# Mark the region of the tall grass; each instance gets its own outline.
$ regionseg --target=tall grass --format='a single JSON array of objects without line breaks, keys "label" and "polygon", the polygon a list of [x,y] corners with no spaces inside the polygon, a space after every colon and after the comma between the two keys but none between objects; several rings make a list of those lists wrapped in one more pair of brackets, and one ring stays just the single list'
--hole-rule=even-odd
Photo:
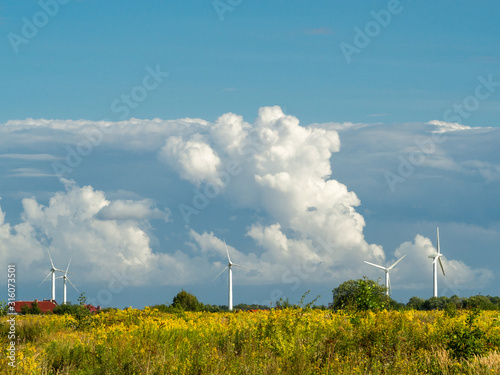
[{"label": "tall grass", "polygon": [[[188,313],[168,314],[146,308],[142,311],[133,309],[111,311],[94,316],[83,325],[77,325],[71,316],[18,317],[18,367],[9,373],[22,374],[306,374],[398,374],[404,373],[455,374],[500,374],[500,326],[497,312],[485,312],[476,315],[471,324],[471,314],[466,312],[451,316],[442,311],[388,311],[356,313],[336,313],[306,309],[292,309],[265,311],[253,313]],[[454,348],[466,345],[481,347],[483,351],[477,352],[464,350],[465,356],[455,356]],[[7,360],[3,356],[0,360],[0,371],[8,374]],[[1,323],[2,341],[6,348],[6,323]],[[478,342],[458,342],[472,339]],[[475,332],[472,336],[466,332]]]}]

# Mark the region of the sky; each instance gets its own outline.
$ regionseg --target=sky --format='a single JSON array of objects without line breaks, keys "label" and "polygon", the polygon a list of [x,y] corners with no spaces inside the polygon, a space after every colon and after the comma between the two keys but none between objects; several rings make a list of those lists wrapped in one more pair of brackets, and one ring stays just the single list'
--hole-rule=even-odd
[{"label": "sky", "polygon": [[[82,291],[94,305],[121,307],[169,303],[182,288],[196,295],[203,303],[227,305],[227,273],[214,280],[227,263],[225,242],[232,261],[245,267],[233,271],[234,302],[267,304],[284,297],[296,303],[307,290],[323,305],[332,301],[332,290],[344,281],[365,276],[383,282],[384,272],[362,261],[388,266],[406,255],[391,272],[392,298],[405,303],[411,296],[432,297],[432,255],[436,250],[436,227],[439,231],[445,275],[439,274],[439,295],[499,295],[500,185],[500,90],[498,1],[367,1],[355,4],[337,1],[143,1],[42,0],[1,3],[0,17],[0,265],[5,271],[0,283],[7,297],[7,265],[16,264],[16,297],[22,300],[50,298],[50,281],[42,282],[50,270],[49,252],[56,268],[71,271],[68,299],[74,303]],[[62,280],[56,280],[56,301],[62,302]]]}]

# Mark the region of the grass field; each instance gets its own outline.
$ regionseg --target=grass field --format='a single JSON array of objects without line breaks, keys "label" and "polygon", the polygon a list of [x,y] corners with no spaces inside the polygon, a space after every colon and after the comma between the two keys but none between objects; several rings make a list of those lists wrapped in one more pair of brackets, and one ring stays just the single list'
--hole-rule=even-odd
[{"label": "grass field", "polygon": [[[132,309],[114,310],[77,319],[69,315],[36,315],[18,316],[16,321],[17,353],[15,370],[9,367],[6,354],[0,360],[0,373],[27,374],[418,374],[500,374],[500,324],[498,311],[480,312],[465,311],[451,314],[440,311],[390,311],[351,313],[333,313],[327,310],[291,309],[254,312],[225,313],[187,312],[168,314],[147,308],[143,310]],[[9,325],[2,317],[2,344],[7,354]]]}]

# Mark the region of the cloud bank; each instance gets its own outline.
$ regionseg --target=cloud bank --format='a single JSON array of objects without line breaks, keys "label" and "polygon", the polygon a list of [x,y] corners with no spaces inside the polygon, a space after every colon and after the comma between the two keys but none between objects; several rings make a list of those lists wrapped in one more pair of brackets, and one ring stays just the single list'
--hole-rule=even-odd
[{"label": "cloud bank", "polygon": [[[278,107],[263,107],[252,124],[235,114],[224,114],[213,123],[198,119],[164,120],[131,120],[114,123],[108,122],[41,120],[10,121],[1,125],[0,158],[3,162],[14,160],[38,166],[64,161],[70,149],[85,160],[77,147],[87,141],[98,152],[111,149],[132,159],[134,154],[155,154],[159,176],[164,170],[195,188],[191,199],[179,198],[178,204],[165,209],[159,209],[153,196],[135,199],[109,199],[106,192],[62,178],[63,191],[53,192],[49,202],[43,205],[35,198],[23,198],[19,224],[10,224],[0,210],[0,256],[4,263],[16,262],[29,271],[34,281],[43,278],[47,271],[47,250],[57,259],[68,260],[73,256],[82,282],[100,283],[108,281],[110,269],[127,271],[129,285],[183,285],[207,282],[223,268],[225,263],[225,246],[220,234],[215,234],[216,225],[195,229],[191,219],[202,216],[207,203],[217,198],[227,202],[225,216],[230,217],[232,212],[251,212],[247,227],[241,229],[244,237],[254,243],[252,247],[229,244],[232,260],[247,267],[239,273],[238,282],[248,284],[282,284],[295,286],[297,278],[315,283],[335,283],[364,274],[374,277],[382,276],[374,270],[363,267],[363,260],[386,264],[403,255],[407,255],[390,276],[394,286],[410,289],[425,288],[432,271],[427,255],[433,250],[432,240],[418,234],[408,238],[391,253],[365,239],[366,220],[359,210],[361,203],[359,196],[342,181],[342,177],[364,195],[368,189],[389,208],[404,204],[408,190],[413,191],[413,179],[427,179],[436,174],[471,176],[490,184],[496,183],[500,175],[500,163],[483,149],[483,154],[462,154],[449,146],[459,144],[470,149],[487,139],[499,139],[498,131],[437,122],[401,125],[397,129],[387,125],[337,123],[302,126],[297,118],[287,115]],[[485,286],[494,278],[493,272],[483,267],[473,267],[444,253],[450,289]],[[158,220],[166,228],[180,222],[186,241],[159,249],[154,227]],[[405,175],[392,196],[384,180],[384,171],[392,170],[396,177],[402,159],[411,162],[411,155],[420,157],[411,174]],[[447,137],[447,141],[430,143],[434,133]],[[59,153],[49,152],[57,144]],[[6,170],[12,177],[13,168]],[[23,146],[23,153],[15,145]],[[155,183],[155,175],[148,183]]]}]

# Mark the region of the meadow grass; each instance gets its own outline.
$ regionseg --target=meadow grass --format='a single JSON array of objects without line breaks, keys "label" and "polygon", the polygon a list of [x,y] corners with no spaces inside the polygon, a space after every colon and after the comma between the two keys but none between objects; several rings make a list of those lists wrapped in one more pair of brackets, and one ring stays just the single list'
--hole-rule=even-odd
[{"label": "meadow grass", "polygon": [[[347,313],[334,313],[328,310],[292,309],[253,312],[225,313],[189,312],[170,314],[147,308],[143,310],[131,309],[107,311],[93,316],[82,324],[69,315],[19,316],[17,323],[17,368],[9,369],[6,356],[0,357],[0,372],[17,374],[361,374],[500,374],[500,327],[498,311],[482,312],[471,319],[471,312],[464,312],[451,316],[442,311],[390,311]],[[1,325],[2,345],[7,348],[7,325],[4,320]]]}]

